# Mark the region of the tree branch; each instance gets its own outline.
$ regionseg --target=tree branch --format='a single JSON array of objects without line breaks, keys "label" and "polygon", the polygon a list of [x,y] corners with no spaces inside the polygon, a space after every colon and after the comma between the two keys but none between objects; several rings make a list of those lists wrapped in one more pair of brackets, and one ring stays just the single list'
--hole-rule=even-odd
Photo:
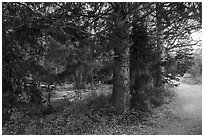
[{"label": "tree branch", "polygon": [[21,4],[29,9],[34,13],[39,15],[45,19],[51,21],[53,23],[55,23],[55,21],[53,21],[53,20],[48,18],[43,15],[38,11],[34,9],[33,9],[30,7],[25,3],[21,3]]},{"label": "tree branch", "polygon": [[24,26],[26,24],[22,24],[17,26],[12,27],[2,28],[4,30],[14,29]]}]

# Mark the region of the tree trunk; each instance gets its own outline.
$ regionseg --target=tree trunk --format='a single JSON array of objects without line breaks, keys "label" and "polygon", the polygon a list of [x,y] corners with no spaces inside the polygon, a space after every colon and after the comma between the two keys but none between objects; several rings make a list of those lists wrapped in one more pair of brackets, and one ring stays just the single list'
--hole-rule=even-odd
[{"label": "tree trunk", "polygon": [[156,39],[157,43],[157,47],[156,51],[157,49],[156,64],[155,79],[154,86],[157,87],[161,87],[162,85],[162,75],[161,64],[160,66],[161,62],[162,46],[163,42],[162,41],[162,33],[161,35],[162,29],[162,21],[161,14],[162,10],[161,5],[162,4],[158,3],[156,5],[156,18],[157,26],[156,24],[157,30]]},{"label": "tree trunk", "polygon": [[[114,35],[112,39],[112,43],[114,51],[114,63],[113,82],[113,88],[112,101],[117,110],[118,113],[121,114],[125,114],[129,112],[130,104],[130,68],[129,64],[130,62],[130,44],[128,43],[129,39],[129,26],[126,25],[130,25],[126,22],[126,18],[124,18],[124,12],[118,11],[116,10],[114,14],[115,16],[115,24]],[[121,6],[120,4],[122,3],[116,4],[115,2],[115,7],[119,7]]]},{"label": "tree trunk", "polygon": [[118,112],[118,113],[123,114],[128,113],[130,105],[130,79],[129,62],[129,48],[126,48],[124,51],[124,53],[121,53],[114,58],[114,75],[113,92],[113,98],[114,104]]}]

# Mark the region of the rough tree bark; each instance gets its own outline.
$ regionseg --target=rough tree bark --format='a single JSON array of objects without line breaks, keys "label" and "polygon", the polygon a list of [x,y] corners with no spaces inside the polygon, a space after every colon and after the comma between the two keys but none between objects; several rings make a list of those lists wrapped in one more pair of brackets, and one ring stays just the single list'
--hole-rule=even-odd
[{"label": "rough tree bark", "polygon": [[[113,98],[114,104],[120,114],[124,114],[129,112],[130,98],[130,82],[129,59],[129,48],[127,47],[124,51],[119,53],[118,52],[116,48],[114,52],[119,54],[115,54],[116,57],[114,59],[114,75],[113,92]],[[119,46],[121,46],[120,44]],[[124,44],[123,46],[125,46]]]},{"label": "rough tree bark", "polygon": [[[130,104],[130,71],[129,67],[130,59],[130,50],[129,35],[128,30],[129,32],[128,24],[126,21],[127,16],[125,18],[123,12],[121,12],[122,8],[121,7],[122,3],[117,3],[119,4],[115,4],[115,8],[114,12],[115,22],[114,37],[113,35],[112,43],[114,50],[114,61],[113,84],[113,88],[112,101],[117,110],[118,114],[125,114],[129,112]],[[118,7],[120,7],[119,11]]]}]

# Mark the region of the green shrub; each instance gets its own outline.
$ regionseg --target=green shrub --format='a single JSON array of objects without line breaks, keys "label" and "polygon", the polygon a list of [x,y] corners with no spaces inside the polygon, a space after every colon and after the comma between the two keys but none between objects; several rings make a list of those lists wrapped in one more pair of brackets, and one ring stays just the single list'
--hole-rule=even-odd
[{"label": "green shrub", "polygon": [[131,101],[131,107],[134,109],[145,112],[150,111],[154,108],[157,107],[161,106],[163,104],[168,103],[170,97],[171,98],[172,98],[174,94],[172,92],[174,88],[173,85],[169,84],[167,84],[163,87],[157,88],[150,87],[152,88],[145,88],[138,91],[137,93],[132,96]]}]

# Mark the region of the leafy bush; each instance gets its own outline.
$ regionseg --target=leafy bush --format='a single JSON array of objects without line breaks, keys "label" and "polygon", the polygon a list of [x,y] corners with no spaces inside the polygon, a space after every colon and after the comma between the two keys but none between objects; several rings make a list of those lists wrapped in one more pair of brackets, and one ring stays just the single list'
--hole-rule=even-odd
[{"label": "leafy bush", "polygon": [[173,84],[167,84],[163,87],[157,88],[147,88],[141,89],[138,93],[133,96],[131,100],[132,106],[132,108],[140,111],[147,112],[152,110],[153,108],[161,106],[163,104],[168,103],[168,102],[173,96],[174,95],[172,91],[173,91],[174,87]]}]

